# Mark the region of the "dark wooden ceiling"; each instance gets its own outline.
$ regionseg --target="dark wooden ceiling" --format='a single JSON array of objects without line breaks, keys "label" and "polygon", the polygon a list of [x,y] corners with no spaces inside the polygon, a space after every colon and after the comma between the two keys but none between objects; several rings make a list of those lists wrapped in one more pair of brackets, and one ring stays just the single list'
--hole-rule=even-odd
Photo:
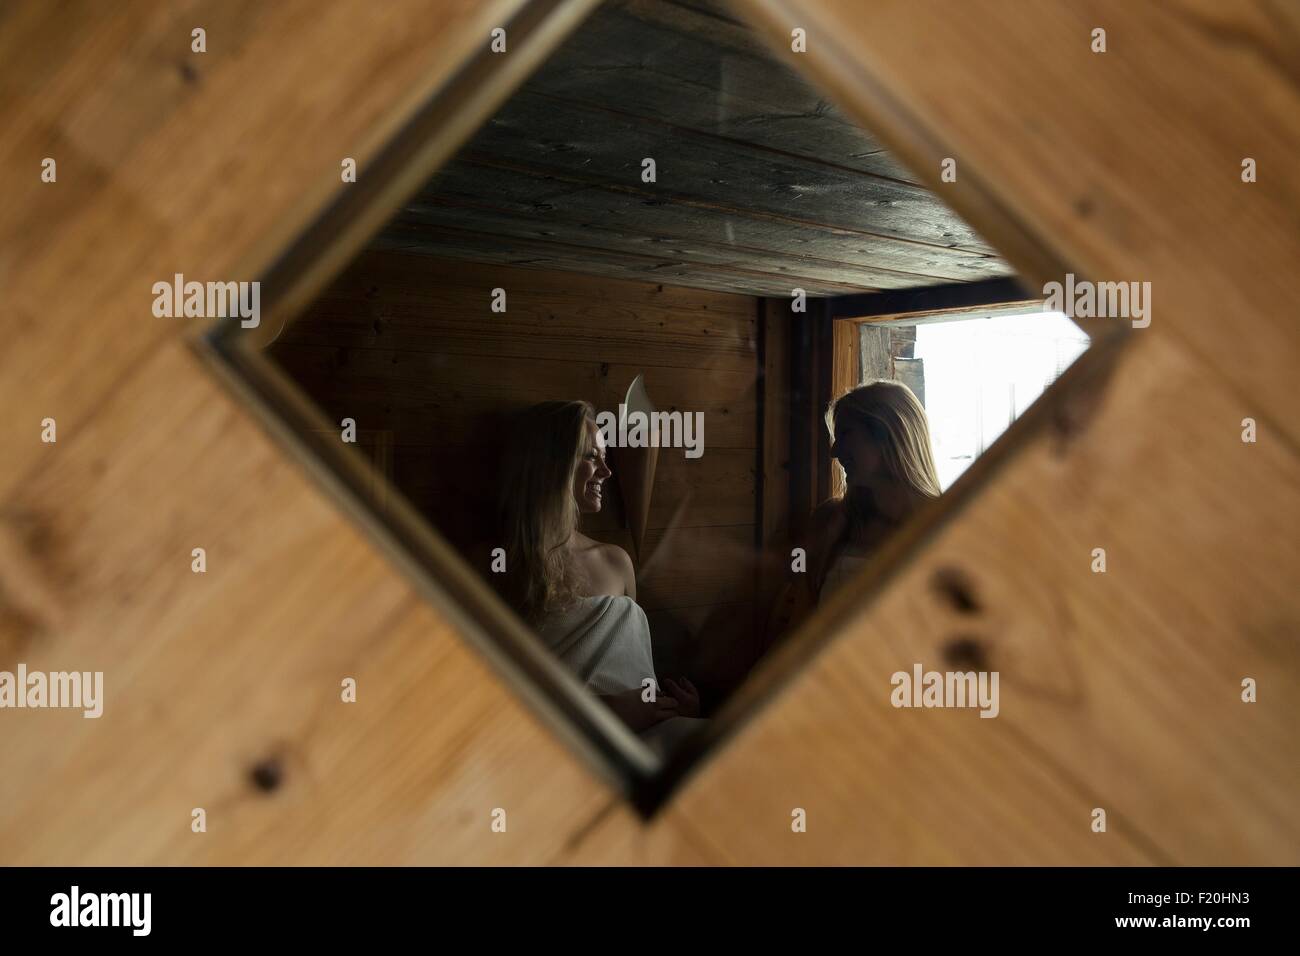
[{"label": "dark wooden ceiling", "polygon": [[[610,0],[592,15],[383,232],[376,244],[430,255],[636,279],[755,295],[788,296],[795,286],[817,296],[920,287],[1008,275],[1011,270],[976,233],[932,193],[920,186],[871,136],[849,121],[768,51],[754,33],[712,0]],[[656,159],[657,183],[641,182],[644,157]]]}]

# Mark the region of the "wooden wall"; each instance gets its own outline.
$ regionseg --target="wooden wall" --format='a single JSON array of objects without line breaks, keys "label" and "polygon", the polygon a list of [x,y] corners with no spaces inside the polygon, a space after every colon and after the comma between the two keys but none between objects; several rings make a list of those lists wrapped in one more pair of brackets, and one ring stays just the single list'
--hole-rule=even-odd
[{"label": "wooden wall", "polygon": [[[688,460],[678,448],[660,451],[637,596],[651,618],[657,661],[665,673],[692,672],[718,693],[752,662],[758,487],[758,301],[753,297],[570,273],[443,260],[425,255],[369,250],[271,347],[270,354],[337,421],[350,416],[358,422],[358,444],[465,555],[486,554],[493,542],[499,452],[513,414],[540,400],[581,398],[614,413],[639,372],[658,409],[704,413],[704,454]],[[623,511],[614,451],[612,488],[603,513],[584,519],[584,530],[637,556]],[[506,290],[506,312],[489,309],[494,288]]]},{"label": "wooden wall", "polygon": [[[149,284],[178,270],[204,278],[258,273],[337,191],[340,156],[366,158],[404,116],[402,106],[437,87],[512,4],[416,0],[366,4],[197,2],[172,15],[152,3],[72,3],[56,18],[42,2],[6,4],[0,36],[0,160],[7,171],[0,208],[0,400],[0,649],[5,667],[105,669],[105,717],[36,710],[0,713],[0,857],[6,863],[1292,863],[1300,859],[1295,797],[1300,790],[1300,594],[1296,594],[1300,416],[1295,415],[1293,278],[1300,202],[1293,159],[1300,124],[1292,8],[1270,3],[1026,4],[1013,0],[933,4],[881,0],[857,29],[853,2],[750,3],[778,46],[800,22],[812,41],[805,66],[835,80],[838,101],[912,147],[899,153],[936,176],[942,156],[958,156],[962,175],[946,197],[1029,276],[1043,243],[1088,273],[1154,281],[1161,309],[1135,339],[1088,425],[1046,430],[871,600],[827,612],[835,638],[647,826],[577,761],[266,435],[185,345],[186,323],[149,316]],[[875,690],[899,663],[970,653],[965,637],[1008,673],[999,720],[891,711]],[[958,567],[972,582],[976,614],[934,585],[936,572]],[[250,769],[271,759],[285,771],[274,793],[253,786]],[[189,31],[199,21],[210,31],[206,59],[189,58]],[[359,703],[339,703],[339,677],[358,677]],[[1089,551],[1109,547],[1110,572],[1090,574]],[[39,182],[42,157],[59,157],[58,185]],[[1111,52],[1091,54],[1088,32],[1105,25]],[[491,808],[509,808],[509,834],[491,833]],[[1240,678],[1259,680],[1259,703],[1240,703]],[[1094,806],[1110,808],[1109,832],[1090,832]],[[209,550],[208,574],[191,573],[191,547]],[[1240,182],[1242,156],[1259,160],[1258,183]],[[38,440],[45,416],[58,418],[58,444]],[[190,831],[194,806],[209,808],[208,833]],[[790,832],[791,807],[807,809],[807,833]],[[1245,416],[1259,421],[1258,443],[1239,441]],[[1020,235],[989,225],[1010,211]]]}]

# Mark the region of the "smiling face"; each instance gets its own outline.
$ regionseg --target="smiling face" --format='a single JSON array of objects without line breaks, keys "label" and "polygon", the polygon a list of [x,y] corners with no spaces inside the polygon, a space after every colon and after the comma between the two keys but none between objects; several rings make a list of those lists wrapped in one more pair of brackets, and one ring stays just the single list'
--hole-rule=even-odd
[{"label": "smiling face", "polygon": [[606,462],[606,446],[604,438],[594,421],[588,419],[585,423],[584,451],[579,458],[575,468],[573,482],[573,494],[580,513],[587,514],[596,513],[601,510],[603,501],[603,483],[612,473]]}]

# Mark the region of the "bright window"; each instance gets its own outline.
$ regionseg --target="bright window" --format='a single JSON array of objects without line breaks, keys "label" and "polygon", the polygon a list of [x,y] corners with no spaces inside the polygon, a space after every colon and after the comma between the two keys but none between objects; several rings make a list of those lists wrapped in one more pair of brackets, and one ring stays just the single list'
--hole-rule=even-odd
[{"label": "bright window", "polygon": [[922,400],[929,418],[937,471],[943,491],[1088,347],[1089,339],[1064,313],[1037,311],[1018,315],[1000,315],[917,324],[914,354],[924,381]]}]

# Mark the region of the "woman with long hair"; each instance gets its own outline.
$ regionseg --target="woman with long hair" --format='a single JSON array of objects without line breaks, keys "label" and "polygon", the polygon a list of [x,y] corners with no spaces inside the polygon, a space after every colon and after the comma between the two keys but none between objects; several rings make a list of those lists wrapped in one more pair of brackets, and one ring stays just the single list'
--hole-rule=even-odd
[{"label": "woman with long hair", "polygon": [[689,680],[664,680],[653,701],[643,701],[647,677],[660,687],[655,674],[648,622],[636,599],[636,580],[631,560],[622,547],[594,540],[578,531],[579,516],[602,511],[605,482],[611,475],[604,438],[596,424],[593,406],[585,401],[545,401],[521,413],[504,450],[499,510],[500,540],[504,543],[506,571],[496,577],[505,598],[566,664],[634,730],[642,731],[670,718],[699,716],[699,695]]},{"label": "woman with long hair", "polygon": [[926,412],[910,389],[900,382],[881,379],[862,384],[834,400],[824,416],[832,439],[831,454],[842,474],[843,493],[819,506],[811,516],[807,538],[807,570],[784,589],[772,608],[767,637],[769,642],[795,629],[820,601],[854,576],[873,552],[926,501],[940,495]]},{"label": "woman with long hair", "polygon": [[925,410],[909,387],[900,382],[882,379],[860,385],[832,402],[824,417],[832,439],[831,455],[842,472],[844,493],[819,507],[812,518],[813,551],[809,568],[818,598],[830,593],[855,573],[871,554],[911,516],[918,507],[941,493],[933,457],[930,432]]}]

